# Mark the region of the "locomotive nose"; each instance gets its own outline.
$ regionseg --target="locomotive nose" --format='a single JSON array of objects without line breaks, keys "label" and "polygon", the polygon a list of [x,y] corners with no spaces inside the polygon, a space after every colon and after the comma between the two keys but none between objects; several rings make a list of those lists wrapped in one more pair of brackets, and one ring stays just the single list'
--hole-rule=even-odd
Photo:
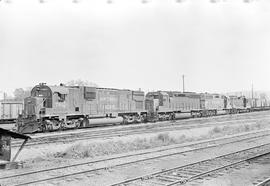
[{"label": "locomotive nose", "polygon": [[26,115],[28,116],[32,116],[36,114],[35,110],[36,100],[34,97],[27,97],[26,99],[25,97],[24,104],[24,110]]},{"label": "locomotive nose", "polygon": [[43,99],[44,98],[34,97],[27,97],[29,98],[25,98],[24,103],[25,103],[24,106],[25,116],[30,117],[36,116],[37,117],[41,114],[45,114],[45,108],[44,108],[42,103],[44,102]]}]

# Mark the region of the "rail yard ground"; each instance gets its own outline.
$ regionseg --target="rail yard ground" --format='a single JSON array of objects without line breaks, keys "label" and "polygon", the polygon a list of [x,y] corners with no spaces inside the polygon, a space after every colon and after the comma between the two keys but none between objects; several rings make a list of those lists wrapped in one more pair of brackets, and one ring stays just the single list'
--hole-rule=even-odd
[{"label": "rail yard ground", "polygon": [[[29,172],[37,172],[38,170],[66,166],[88,162],[93,162],[87,164],[87,168],[69,168],[70,172],[84,169],[88,170],[96,168],[101,168],[95,171],[76,174],[73,176],[67,176],[55,179],[50,179],[33,183],[33,185],[99,185],[109,185],[143,175],[177,166],[183,165],[209,158],[213,158],[222,154],[251,147],[269,142],[270,136],[270,111],[250,113],[184,120],[180,120],[175,122],[160,122],[147,124],[143,124],[97,128],[32,135],[33,139],[39,139],[44,142],[44,137],[56,137],[47,142],[29,145],[24,149],[18,158],[18,160],[23,162],[23,167],[16,170],[1,170],[0,175],[0,183],[3,185],[15,185],[22,184],[20,178],[16,178],[17,174]],[[192,184],[203,185],[252,185],[257,181],[270,175],[270,167],[268,163],[257,163],[241,166],[236,169],[230,169],[217,175],[204,178]],[[254,131],[262,136],[239,141],[233,143],[219,144],[219,146],[192,151],[183,152],[192,149],[189,145],[206,142],[206,147],[211,145],[210,141],[217,138],[224,142],[233,137],[255,135]],[[31,174],[24,178],[24,182],[48,178],[48,176],[56,173],[44,173],[40,175]],[[66,170],[57,170],[57,175],[61,175],[68,172]],[[137,160],[138,161],[124,165],[118,165]],[[60,138],[68,134],[68,138]],[[149,156],[153,157],[148,160],[140,160],[149,158]],[[165,157],[153,158],[161,155]],[[100,133],[96,137],[94,133]],[[102,161],[105,158],[111,160]],[[7,178],[13,175],[16,177]],[[263,174],[263,178],[258,177]]]}]

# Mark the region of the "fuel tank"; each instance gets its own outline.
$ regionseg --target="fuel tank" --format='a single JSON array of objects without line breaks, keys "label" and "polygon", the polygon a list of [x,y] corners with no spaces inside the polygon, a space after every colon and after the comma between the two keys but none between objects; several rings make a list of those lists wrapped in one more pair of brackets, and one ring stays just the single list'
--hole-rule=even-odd
[{"label": "fuel tank", "polygon": [[217,113],[217,115],[225,115],[227,112],[224,110],[218,110]]},{"label": "fuel tank", "polygon": [[180,119],[191,118],[192,116],[190,112],[184,112],[182,113],[175,113],[175,119]]},{"label": "fuel tank", "polygon": [[109,118],[89,118],[87,124],[86,122],[85,127],[103,126],[106,125],[114,125],[123,123],[123,118],[121,117],[111,117],[113,118],[107,117]]}]

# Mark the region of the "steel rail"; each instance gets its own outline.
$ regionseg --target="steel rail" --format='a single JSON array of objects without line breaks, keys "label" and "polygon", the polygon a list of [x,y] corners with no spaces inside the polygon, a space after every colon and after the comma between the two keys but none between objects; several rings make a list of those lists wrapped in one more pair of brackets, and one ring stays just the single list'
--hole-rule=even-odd
[{"label": "steel rail", "polygon": [[[153,178],[156,176],[173,171],[176,171],[177,169],[181,169],[196,165],[197,164],[199,164],[215,160],[219,158],[224,158],[224,157],[232,155],[251,150],[253,150],[267,146],[269,146],[270,148],[270,143],[268,143],[254,147],[249,148],[235,152],[221,155],[214,158],[209,158],[202,161],[198,161],[193,163],[181,166],[179,166],[164,170],[155,172],[150,174],[148,174],[141,176],[125,180],[124,181],[112,184],[109,186],[117,186],[126,185],[135,181],[140,180],[149,180],[149,178]],[[257,157],[261,157],[261,156],[270,154],[270,151],[265,152],[267,153],[261,153],[258,155],[253,156],[237,162],[232,163],[229,165],[223,166],[224,168],[229,167],[242,162],[247,161],[250,159],[253,159]],[[166,186],[173,185],[181,183],[185,183],[188,182],[184,180],[188,180],[187,179],[183,180],[178,180],[172,183],[166,185]],[[213,169],[212,171],[208,171],[200,174],[201,175],[209,174],[210,172],[214,172],[217,170]],[[194,178],[201,177],[198,175],[196,176],[194,176]]]},{"label": "steel rail", "polygon": [[[268,136],[270,134],[262,134],[264,135],[248,137],[243,139],[240,139],[219,144],[216,144],[204,147],[200,147],[195,149],[186,150],[184,151],[171,153],[163,155],[160,155],[152,157],[123,163],[108,167],[105,166],[100,168],[77,172],[48,178],[37,180],[30,182],[18,184],[19,185],[24,185],[37,183],[65,177],[81,174],[88,173],[109,168],[117,167],[131,164],[140,162],[145,161],[161,158],[189,152],[201,150],[212,148],[219,146],[235,143],[242,141],[247,140]],[[124,158],[141,155],[149,154],[173,149],[187,147],[204,144],[209,144],[209,142],[213,142],[224,141],[225,139],[232,140],[232,139],[242,137],[246,135],[244,134],[238,136],[228,137],[220,139],[210,140],[205,141],[187,145],[180,145],[179,147],[175,147],[163,149],[160,149],[155,151],[138,153],[136,154],[126,155],[109,158],[81,163],[77,164],[69,165],[61,167],[46,169],[34,171],[26,173],[18,174],[9,176],[1,177],[0,180],[17,177],[20,176],[26,176],[32,174],[58,170],[82,165],[86,165],[88,164],[117,159]]]},{"label": "steel rail", "polygon": [[[76,141],[89,139],[104,138],[108,137],[123,136],[137,134],[145,134],[149,133],[158,132],[162,130],[162,132],[165,132],[177,130],[182,130],[201,127],[210,126],[214,126],[217,124],[214,122],[209,124],[208,123],[204,124],[196,124],[177,126],[168,126],[155,128],[151,129],[147,128],[143,128],[135,130],[135,131],[131,129],[119,131],[120,130],[110,131],[96,131],[100,133],[93,134],[91,134],[95,132],[90,132],[76,133],[65,135],[59,135],[51,136],[47,137],[33,138],[31,142],[27,142],[29,143],[25,145],[27,146],[31,146],[44,144],[48,144],[58,142],[67,142],[66,139],[70,141],[73,140],[78,140]],[[221,124],[224,125],[235,125],[235,123],[229,123],[235,121],[228,121],[226,122],[221,122],[225,124]],[[20,143],[13,143],[12,146],[16,147],[20,145]],[[252,120],[252,121],[257,119],[249,119]],[[81,137],[76,137],[79,136]]]},{"label": "steel rail", "polygon": [[270,181],[270,178],[268,178],[255,185],[256,186],[267,186],[268,183],[269,185]]},{"label": "steel rail", "polygon": [[259,158],[263,156],[268,155],[270,154],[270,151],[268,151],[268,152],[257,155],[251,156],[253,157],[246,158],[246,159],[235,162],[228,165],[223,166],[213,169],[210,170],[196,175],[184,180],[179,180],[172,183],[165,185],[167,186],[171,186],[181,183],[186,183],[192,180],[199,178],[208,174],[214,172],[225,169],[229,167],[235,166],[243,163],[244,162]]},{"label": "steel rail", "polygon": [[[107,158],[99,160],[76,164],[65,166],[54,168],[48,169],[44,169],[44,172],[45,171],[61,169],[62,168],[66,168],[74,166],[82,165],[92,163],[96,163],[98,162],[112,160],[122,158],[130,157],[135,156],[142,155],[159,152],[175,149],[180,148],[192,147],[193,146],[211,143],[226,140],[232,140],[233,138],[237,138],[249,135],[253,135],[263,133],[267,133],[258,136],[254,136],[248,137],[230,142],[223,143],[216,145],[224,145],[237,142],[264,137],[270,135],[270,134],[266,132],[270,132],[270,128],[269,130],[249,133],[247,134],[242,134],[235,136],[230,136],[213,139],[204,140],[197,142],[193,142],[190,144],[181,144],[176,146],[175,144],[170,146],[174,146],[173,147],[163,148],[164,149],[153,150],[149,152],[142,152],[136,153],[129,155],[123,155],[111,158]],[[39,170],[41,171],[34,171],[26,173],[18,174],[17,174],[13,176],[0,177],[0,180],[17,176],[21,176],[35,173],[40,172],[42,172],[43,170]],[[197,148],[198,149],[193,149],[185,151],[180,152],[180,153],[184,153],[197,150],[202,150]],[[208,146],[210,148],[214,146]]]},{"label": "steel rail", "polygon": [[[159,127],[164,127],[163,123],[167,123],[170,125],[166,126],[168,125],[164,126],[167,127],[171,125],[176,126],[181,125],[179,126],[188,125],[193,125],[195,124],[186,123],[189,121],[185,121],[185,123],[181,123],[177,122],[172,124],[170,121],[161,121],[162,123],[155,125],[151,125],[149,126],[148,124],[136,126],[121,125],[127,127],[121,129],[137,129],[141,130],[143,126],[144,127],[146,128],[148,127],[153,128],[158,126]],[[102,130],[94,131],[84,131],[80,133],[74,133],[58,134],[51,136],[45,136],[35,137],[35,135],[31,135],[32,138],[35,139],[52,138],[59,136],[60,137],[64,136],[68,137],[73,135],[76,134],[87,134],[90,132],[108,132],[119,131],[119,129],[109,128],[111,129],[106,129],[102,128]],[[249,118],[250,119],[243,118],[235,118],[235,119],[228,121],[213,121],[209,123],[212,124],[223,123],[234,122],[239,120],[242,121],[255,121],[259,119]],[[265,119],[270,118],[267,116],[263,116],[263,118],[258,118],[261,119]],[[205,122],[207,123],[198,124],[201,125],[209,124],[208,121]],[[197,119],[192,119],[194,120],[188,120],[192,122],[193,121]],[[203,118],[206,120],[207,120],[209,119],[207,118]],[[80,129],[78,130],[84,130],[84,128]],[[72,131],[70,130],[65,130],[68,131]],[[56,132],[60,132],[58,131],[53,131]],[[196,125],[198,125],[197,123]]]}]

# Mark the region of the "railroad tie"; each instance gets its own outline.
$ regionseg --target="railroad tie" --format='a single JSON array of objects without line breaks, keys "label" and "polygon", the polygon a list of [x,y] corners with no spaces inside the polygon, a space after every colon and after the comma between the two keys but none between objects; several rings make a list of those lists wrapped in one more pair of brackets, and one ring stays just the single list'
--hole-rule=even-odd
[{"label": "railroad tie", "polygon": [[146,180],[148,181],[144,181],[143,184],[145,186],[157,186],[155,185],[165,186],[168,184],[160,182],[157,180]]},{"label": "railroad tie", "polygon": [[184,178],[183,179],[189,178],[191,176],[187,174],[182,172],[176,171],[173,172],[169,174],[172,176],[176,176],[180,178],[180,179]]},{"label": "railroad tie", "polygon": [[163,174],[164,175],[160,175],[160,176],[173,180],[174,181],[182,179],[178,176],[173,175]]},{"label": "railroad tie", "polygon": [[189,178],[189,177],[198,174],[193,172],[192,172],[188,170],[182,170],[184,169],[180,170],[177,170],[177,174],[182,176],[183,177]]},{"label": "railroad tie", "polygon": [[174,182],[180,179],[178,178],[180,177],[171,177],[167,175],[159,175],[155,178],[157,179],[168,182]]},{"label": "railroad tie", "polygon": [[202,173],[203,171],[198,170],[196,169],[197,170],[189,169],[185,169],[183,170],[189,173],[194,174],[196,174],[194,175]]}]

